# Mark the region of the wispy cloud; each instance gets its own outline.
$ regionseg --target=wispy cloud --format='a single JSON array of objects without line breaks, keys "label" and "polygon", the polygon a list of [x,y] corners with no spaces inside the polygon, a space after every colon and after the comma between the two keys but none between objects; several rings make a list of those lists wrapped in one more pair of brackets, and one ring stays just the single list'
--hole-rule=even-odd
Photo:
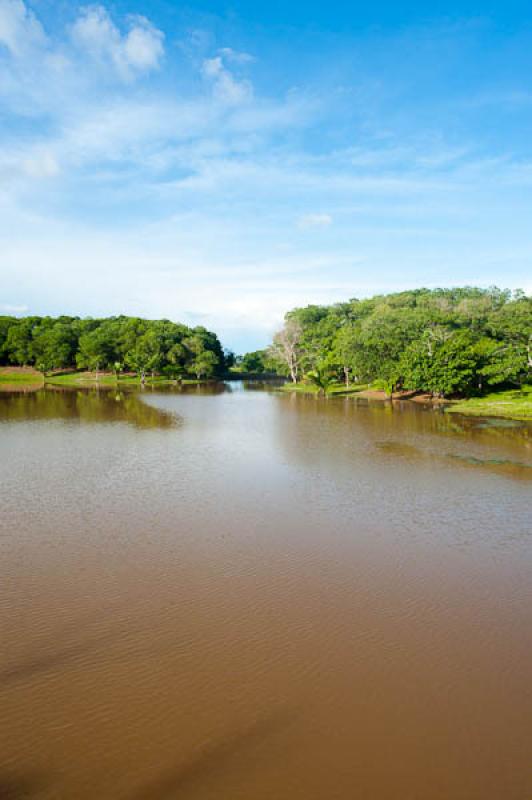
[{"label": "wispy cloud", "polygon": [[24,314],[29,311],[29,307],[26,305],[18,305],[0,304],[0,311],[5,314],[10,315],[15,315]]},{"label": "wispy cloud", "polygon": [[[315,46],[305,65],[287,50],[280,70],[277,43],[257,41],[257,58],[249,36],[201,20],[169,31],[160,19],[118,14],[114,5],[70,6],[67,18],[47,16],[47,26],[23,0],[0,0],[0,188],[0,267],[4,307],[38,312],[115,313],[120,311],[207,321],[232,343],[248,336],[251,345],[262,344],[290,306],[308,302],[331,302],[351,296],[415,285],[457,283],[480,275],[483,281],[527,285],[532,252],[528,215],[532,198],[532,153],[516,134],[494,145],[492,128],[468,125],[467,113],[491,113],[487,100],[470,110],[453,97],[443,117],[441,97],[432,102],[432,87],[411,43],[403,34],[380,51],[365,43],[354,69],[351,45],[343,54],[326,44],[320,61]],[[407,71],[398,85],[405,52],[413,53],[415,80]],[[393,56],[393,70],[382,64]],[[527,114],[527,102],[515,104]],[[407,102],[407,86],[415,89]]]},{"label": "wispy cloud", "polygon": [[0,7],[0,46],[6,47],[14,57],[19,58],[27,54],[32,48],[41,46],[45,44],[46,38],[43,28],[31,10],[26,6],[22,0],[2,0]]},{"label": "wispy cloud", "polygon": [[[221,103],[232,106],[248,102],[253,99],[253,88],[251,82],[245,78],[238,79],[225,64],[226,60],[237,60],[242,63],[242,54],[236,54],[229,48],[224,48],[216,56],[203,60],[202,71],[205,78],[211,85],[214,98]],[[249,59],[245,58],[244,63]]]},{"label": "wispy cloud", "polygon": [[164,34],[143,16],[133,15],[128,18],[129,30],[122,34],[112,20],[104,6],[94,5],[82,9],[71,29],[71,34],[74,44],[83,50],[95,61],[105,67],[111,65],[123,79],[130,80],[138,74],[158,68],[164,52]]},{"label": "wispy cloud", "polygon": [[218,49],[218,53],[229,62],[233,62],[237,64],[248,64],[253,62],[256,60],[254,56],[246,52],[240,52],[230,47],[223,47]]},{"label": "wispy cloud", "polygon": [[315,228],[321,228],[331,226],[333,219],[331,215],[326,213],[308,213],[310,214],[305,214],[299,217],[298,222],[298,226],[300,229]]}]

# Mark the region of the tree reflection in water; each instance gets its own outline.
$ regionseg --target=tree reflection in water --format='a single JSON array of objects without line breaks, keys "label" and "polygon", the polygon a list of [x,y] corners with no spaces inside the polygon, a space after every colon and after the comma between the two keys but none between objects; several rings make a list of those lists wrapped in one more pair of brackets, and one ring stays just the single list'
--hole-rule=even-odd
[{"label": "tree reflection in water", "polygon": [[142,392],[117,390],[113,387],[81,389],[68,387],[47,387],[33,392],[5,392],[0,399],[0,422],[21,422],[51,420],[78,421],[91,424],[114,423],[125,423],[141,428],[174,428],[182,424],[181,418],[174,414],[156,408],[142,401]]}]

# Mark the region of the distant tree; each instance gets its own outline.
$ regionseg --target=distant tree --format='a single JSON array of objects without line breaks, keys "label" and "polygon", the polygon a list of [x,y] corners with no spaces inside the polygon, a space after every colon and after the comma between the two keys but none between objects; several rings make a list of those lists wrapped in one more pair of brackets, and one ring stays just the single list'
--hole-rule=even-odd
[{"label": "distant tree", "polygon": [[39,323],[39,318],[33,317],[25,317],[27,318],[17,319],[7,332],[4,347],[10,363],[25,366],[34,364],[33,338],[32,336],[33,328]]},{"label": "distant tree", "polygon": [[264,373],[266,370],[265,361],[267,357],[266,351],[262,350],[257,350],[244,354],[239,361],[239,366],[242,371],[252,373]]},{"label": "distant tree", "polygon": [[351,378],[356,384],[359,377],[360,361],[358,350],[359,346],[359,342],[358,338],[359,332],[354,325],[348,324],[339,329],[334,339],[330,353],[330,359],[332,364],[336,364],[340,368],[346,386],[349,386]]},{"label": "distant tree", "polygon": [[[347,382],[378,381],[391,393],[399,388],[442,394],[481,393],[494,386],[518,386],[530,381],[532,368],[532,298],[519,291],[465,287],[417,289],[326,306],[312,305],[287,312],[284,325],[268,350],[245,354],[238,362],[241,369],[251,372],[268,371],[290,376],[293,381],[311,372]],[[233,354],[224,351],[216,335],[201,326],[193,328],[165,319],[153,320],[122,316],[99,319],[62,316],[58,318],[32,316],[21,318],[0,316],[0,364],[36,365],[44,370],[71,367],[118,372],[116,364],[126,364],[144,378],[148,372],[179,376],[188,374],[203,377],[221,375],[233,361]]]},{"label": "distant tree", "polygon": [[496,351],[494,360],[504,366],[502,372],[507,373],[507,377],[519,384],[529,379],[532,372],[532,297],[528,297],[517,291],[512,302],[500,307],[497,311],[489,317],[487,324],[488,333],[501,343],[501,348]]},{"label": "distant tree", "polygon": [[33,329],[33,354],[35,361],[44,365],[47,370],[72,366],[75,362],[75,358],[78,344],[76,333],[71,320],[61,320],[57,321],[47,317]]},{"label": "distant tree", "polygon": [[228,349],[225,349],[223,354],[224,356],[224,369],[229,370],[235,366],[236,361],[236,357],[234,352]]},{"label": "distant tree", "polygon": [[78,352],[76,356],[76,360],[78,367],[84,368],[98,372],[113,363],[116,359],[114,344],[109,335],[109,331],[102,325],[83,335],[79,338]]},{"label": "distant tree", "polygon": [[203,350],[202,352],[198,353],[190,365],[190,369],[196,376],[198,380],[205,377],[209,378],[214,375],[218,364],[218,360],[215,354],[211,351],[207,350]]},{"label": "distant tree", "polygon": [[9,359],[6,347],[6,343],[10,328],[14,326],[16,318],[5,316],[0,316],[0,364],[7,364]]},{"label": "distant tree", "polygon": [[187,354],[187,351],[184,345],[180,342],[175,342],[166,353],[166,369],[167,373],[174,377],[181,376],[185,370],[185,362]]},{"label": "distant tree", "polygon": [[283,327],[274,337],[270,352],[271,357],[280,363],[288,372],[293,382],[297,382],[300,365],[301,349],[302,326],[298,320],[287,318]]},{"label": "distant tree", "polygon": [[270,354],[280,368],[294,380],[303,372],[328,372],[345,381],[379,381],[389,394],[400,388],[445,394],[483,392],[487,386],[506,384],[518,385],[530,380],[532,365],[532,298],[493,287],[482,289],[467,286],[448,289],[418,289],[330,306],[311,306],[291,311],[286,315],[286,322],[296,326],[296,336],[289,336],[286,327],[274,339]]},{"label": "distant tree", "polygon": [[149,330],[138,339],[133,349],[128,352],[125,357],[126,363],[134,369],[140,376],[142,385],[145,383],[147,372],[155,373],[160,367],[162,363],[162,357],[159,339],[155,330]]},{"label": "distant tree", "polygon": [[430,363],[430,368],[425,381],[425,388],[435,394],[443,397],[458,393],[465,394],[472,394],[475,390],[475,378],[479,360],[479,356],[474,335],[469,330],[462,330],[455,333],[435,348]]}]

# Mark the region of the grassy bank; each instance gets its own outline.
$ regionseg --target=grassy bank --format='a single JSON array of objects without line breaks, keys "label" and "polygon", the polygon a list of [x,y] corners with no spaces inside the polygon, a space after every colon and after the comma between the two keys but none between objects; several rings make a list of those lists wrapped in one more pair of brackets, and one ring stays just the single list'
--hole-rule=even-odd
[{"label": "grassy bank", "polygon": [[[78,387],[96,385],[111,386],[139,386],[141,382],[140,376],[133,374],[127,374],[116,376],[112,373],[72,372],[44,375],[33,368],[15,367],[0,367],[0,385],[5,386],[15,385],[19,386],[30,385],[34,386],[40,384],[72,386]],[[145,385],[175,385],[176,381],[163,376],[146,376]],[[195,385],[206,381],[188,378],[181,381],[181,385]]]},{"label": "grassy bank", "polygon": [[[117,375],[110,373],[78,372],[72,372],[58,375],[47,375],[45,380],[47,384],[55,385],[78,386],[100,385],[107,386],[137,386],[141,385],[141,381],[140,376],[132,374],[115,376]],[[146,376],[145,385],[175,385],[177,381],[161,376]],[[194,385],[202,382],[195,379],[182,379],[181,385]]]},{"label": "grassy bank", "polygon": [[[466,399],[458,401],[446,401],[446,412],[451,413],[457,413],[475,416],[494,416],[520,420],[532,420],[532,386],[528,385],[521,390],[510,390],[492,393],[483,397]],[[378,384],[367,384],[352,386],[348,389],[342,384],[338,383],[331,386],[327,391],[327,396],[346,396],[359,395],[378,400],[390,400],[380,388]],[[318,387],[310,383],[288,383],[279,388],[284,392],[293,392],[308,395],[317,395],[319,391]],[[430,402],[429,395],[418,396],[407,393],[393,395],[395,399]]]},{"label": "grassy bank", "polygon": [[527,385],[521,390],[512,390],[493,393],[480,398],[473,398],[453,403],[446,409],[447,413],[457,413],[476,416],[492,416],[523,420],[532,420],[532,385]]},{"label": "grassy bank", "polygon": [[140,384],[140,379],[135,375],[121,375],[117,377],[113,374],[86,372],[73,372],[69,373],[55,375],[53,374],[46,376],[46,383],[54,385],[80,386],[87,385],[107,385],[111,386],[122,385],[133,385]]},{"label": "grassy bank", "polygon": [[[348,389],[344,383],[335,383],[328,387],[326,394],[328,396],[345,396],[358,394],[371,388],[373,384],[365,384],[351,385]],[[293,392],[312,395],[317,395],[320,390],[316,385],[309,383],[295,383],[290,382],[282,385],[278,390],[285,392]]]},{"label": "grassy bank", "polygon": [[6,367],[4,368],[0,368],[0,384],[33,385],[38,384],[43,382],[43,374],[31,368]]}]

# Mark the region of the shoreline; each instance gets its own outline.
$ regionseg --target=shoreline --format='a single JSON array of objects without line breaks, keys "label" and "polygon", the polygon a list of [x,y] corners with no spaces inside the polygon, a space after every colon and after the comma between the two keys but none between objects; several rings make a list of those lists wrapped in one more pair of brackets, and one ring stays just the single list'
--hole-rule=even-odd
[{"label": "shoreline", "polygon": [[[505,390],[488,394],[481,397],[454,399],[434,397],[427,393],[408,391],[395,392],[390,398],[383,389],[372,388],[371,384],[347,387],[341,383],[330,387],[325,397],[348,397],[385,402],[405,401],[441,409],[446,413],[455,413],[476,417],[496,417],[532,423],[532,385],[526,385],[519,389]],[[31,367],[0,366],[0,391],[34,391],[47,386],[69,386],[78,388],[99,386],[109,388],[141,386],[141,378],[131,372],[117,376],[113,373],[103,371],[96,376],[93,372],[60,372],[46,376]],[[145,386],[175,386],[206,385],[216,380],[226,380],[229,378],[205,379],[184,378],[180,380],[160,376],[146,377]],[[295,393],[318,396],[321,392],[315,385],[300,383],[296,384],[285,383],[277,390],[286,393]]]},{"label": "shoreline", "polygon": [[[391,397],[381,389],[367,388],[349,389],[345,387],[333,387],[333,391],[328,391],[325,397],[343,397],[360,398],[382,402],[408,402],[440,408],[446,413],[453,413],[480,418],[485,417],[496,417],[524,422],[532,422],[532,386],[527,385],[521,390],[506,390],[491,393],[482,397],[453,399],[434,397],[427,393],[408,391],[397,392]],[[318,396],[319,392],[318,388],[308,384],[285,384],[280,391]]]}]

